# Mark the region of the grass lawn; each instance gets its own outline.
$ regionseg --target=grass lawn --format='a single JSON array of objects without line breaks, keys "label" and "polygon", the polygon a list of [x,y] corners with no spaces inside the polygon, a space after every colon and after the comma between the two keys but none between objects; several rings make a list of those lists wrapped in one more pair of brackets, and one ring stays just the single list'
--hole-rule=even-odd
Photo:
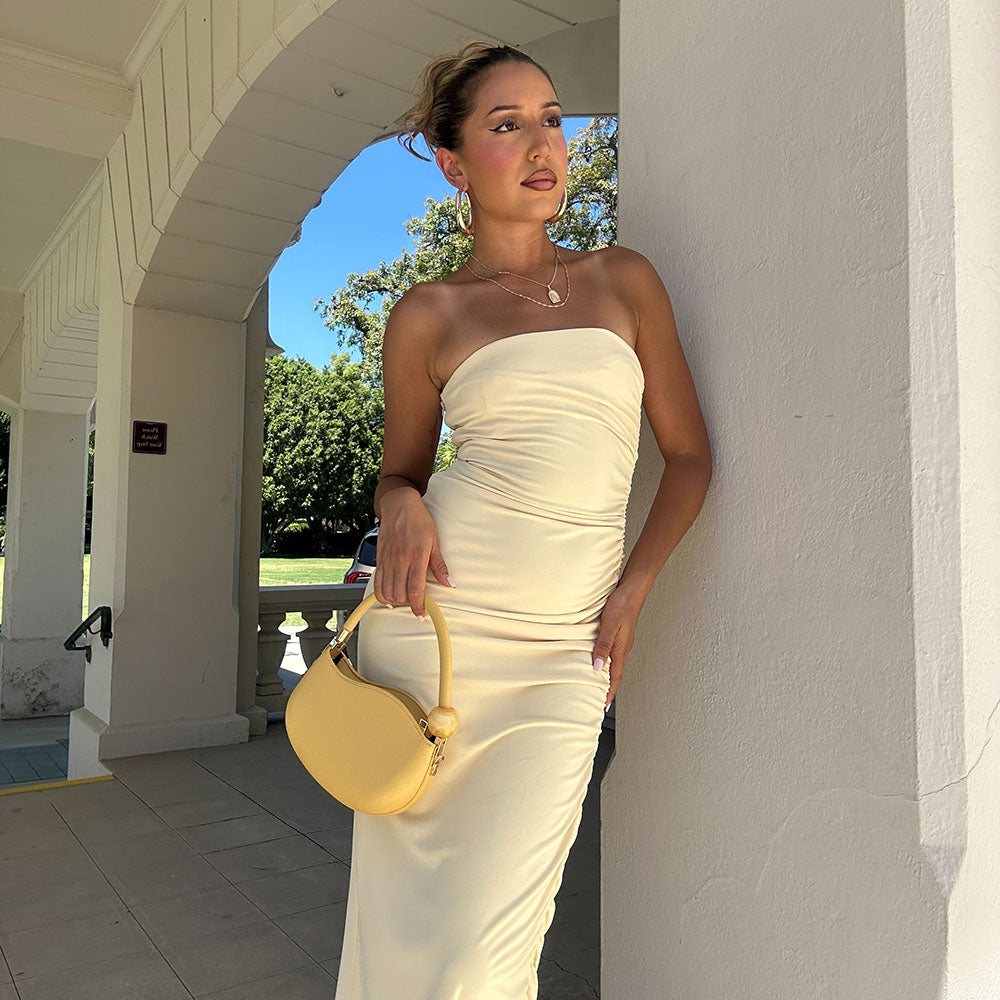
[{"label": "grass lawn", "polygon": [[[261,558],[259,582],[261,586],[282,586],[333,583],[340,583],[352,560],[348,557],[336,558]],[[85,554],[83,564],[83,612],[81,621],[89,615],[88,599],[90,572],[90,554]],[[291,627],[298,627],[307,624],[297,611],[287,615],[284,625]],[[2,601],[4,557],[0,556],[0,601]],[[331,617],[330,628],[335,627],[335,618]]]},{"label": "grass lawn", "polygon": [[[259,582],[261,586],[282,586],[316,584],[341,583],[346,572],[354,559],[346,557],[340,558],[273,558],[269,557],[260,559]],[[284,624],[287,627],[305,626],[306,622],[297,611],[287,614]],[[334,613],[326,625],[332,630],[336,629],[336,617]]]}]

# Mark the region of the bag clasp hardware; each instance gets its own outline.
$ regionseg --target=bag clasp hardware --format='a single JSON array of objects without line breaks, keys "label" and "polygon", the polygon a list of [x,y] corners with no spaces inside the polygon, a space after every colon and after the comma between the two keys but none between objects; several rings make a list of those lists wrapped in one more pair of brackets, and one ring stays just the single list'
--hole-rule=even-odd
[{"label": "bag clasp hardware", "polygon": [[447,742],[447,738],[442,738],[434,735],[427,732],[427,719],[421,718],[419,722],[420,727],[424,735],[434,743],[435,747],[435,752],[432,760],[430,772],[433,776],[436,773],[441,761],[445,759],[444,748]]}]

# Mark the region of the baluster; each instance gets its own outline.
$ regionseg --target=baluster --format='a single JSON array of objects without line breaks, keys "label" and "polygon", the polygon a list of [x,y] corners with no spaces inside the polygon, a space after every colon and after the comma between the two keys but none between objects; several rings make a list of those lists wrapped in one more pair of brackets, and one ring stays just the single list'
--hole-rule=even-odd
[{"label": "baluster", "polygon": [[332,608],[321,608],[319,609],[304,609],[300,613],[307,624],[306,628],[298,633],[300,649],[305,667],[309,667],[329,644],[334,640],[336,632],[327,627],[327,622],[336,617]]},{"label": "baluster", "polygon": [[286,612],[282,611],[261,611],[258,616],[260,627],[258,635],[258,667],[255,703],[269,711],[284,711],[287,700],[283,682],[278,672],[284,657],[289,636],[278,628],[285,622]]}]

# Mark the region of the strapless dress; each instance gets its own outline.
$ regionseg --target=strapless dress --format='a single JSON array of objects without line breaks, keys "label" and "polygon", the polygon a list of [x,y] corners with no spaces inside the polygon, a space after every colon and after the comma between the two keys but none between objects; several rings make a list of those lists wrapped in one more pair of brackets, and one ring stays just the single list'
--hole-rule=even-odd
[{"label": "strapless dress", "polygon": [[[610,680],[608,669],[593,671],[592,657],[605,601],[619,580],[624,552],[625,513],[637,456],[644,376],[637,354],[623,338],[604,327],[528,331],[491,341],[461,362],[442,391],[442,405],[458,451],[451,464],[431,475],[423,500],[436,525],[442,553],[457,587],[440,584],[428,569],[425,591],[437,601],[448,625],[453,655],[452,701],[462,720],[427,793],[409,810],[389,817],[355,813],[349,891],[335,1000],[536,1000],[538,963],[592,773]],[[427,708],[437,704],[439,661],[433,622],[417,620],[409,608],[376,604],[358,623],[357,669],[364,677],[408,690]]]}]

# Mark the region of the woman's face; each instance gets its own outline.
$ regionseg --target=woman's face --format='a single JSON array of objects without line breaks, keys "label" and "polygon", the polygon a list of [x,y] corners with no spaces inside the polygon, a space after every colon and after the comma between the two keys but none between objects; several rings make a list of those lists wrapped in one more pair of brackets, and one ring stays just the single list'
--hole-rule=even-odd
[{"label": "woman's face", "polygon": [[[543,221],[558,211],[566,181],[567,169],[567,146],[562,127],[562,110],[549,80],[538,68],[528,63],[506,62],[490,68],[480,80],[472,112],[463,127],[464,148],[452,154],[462,174],[448,178],[460,188],[466,187],[476,209],[492,217],[510,222]],[[527,187],[522,183],[539,170],[551,171],[556,183],[549,189]]]}]

